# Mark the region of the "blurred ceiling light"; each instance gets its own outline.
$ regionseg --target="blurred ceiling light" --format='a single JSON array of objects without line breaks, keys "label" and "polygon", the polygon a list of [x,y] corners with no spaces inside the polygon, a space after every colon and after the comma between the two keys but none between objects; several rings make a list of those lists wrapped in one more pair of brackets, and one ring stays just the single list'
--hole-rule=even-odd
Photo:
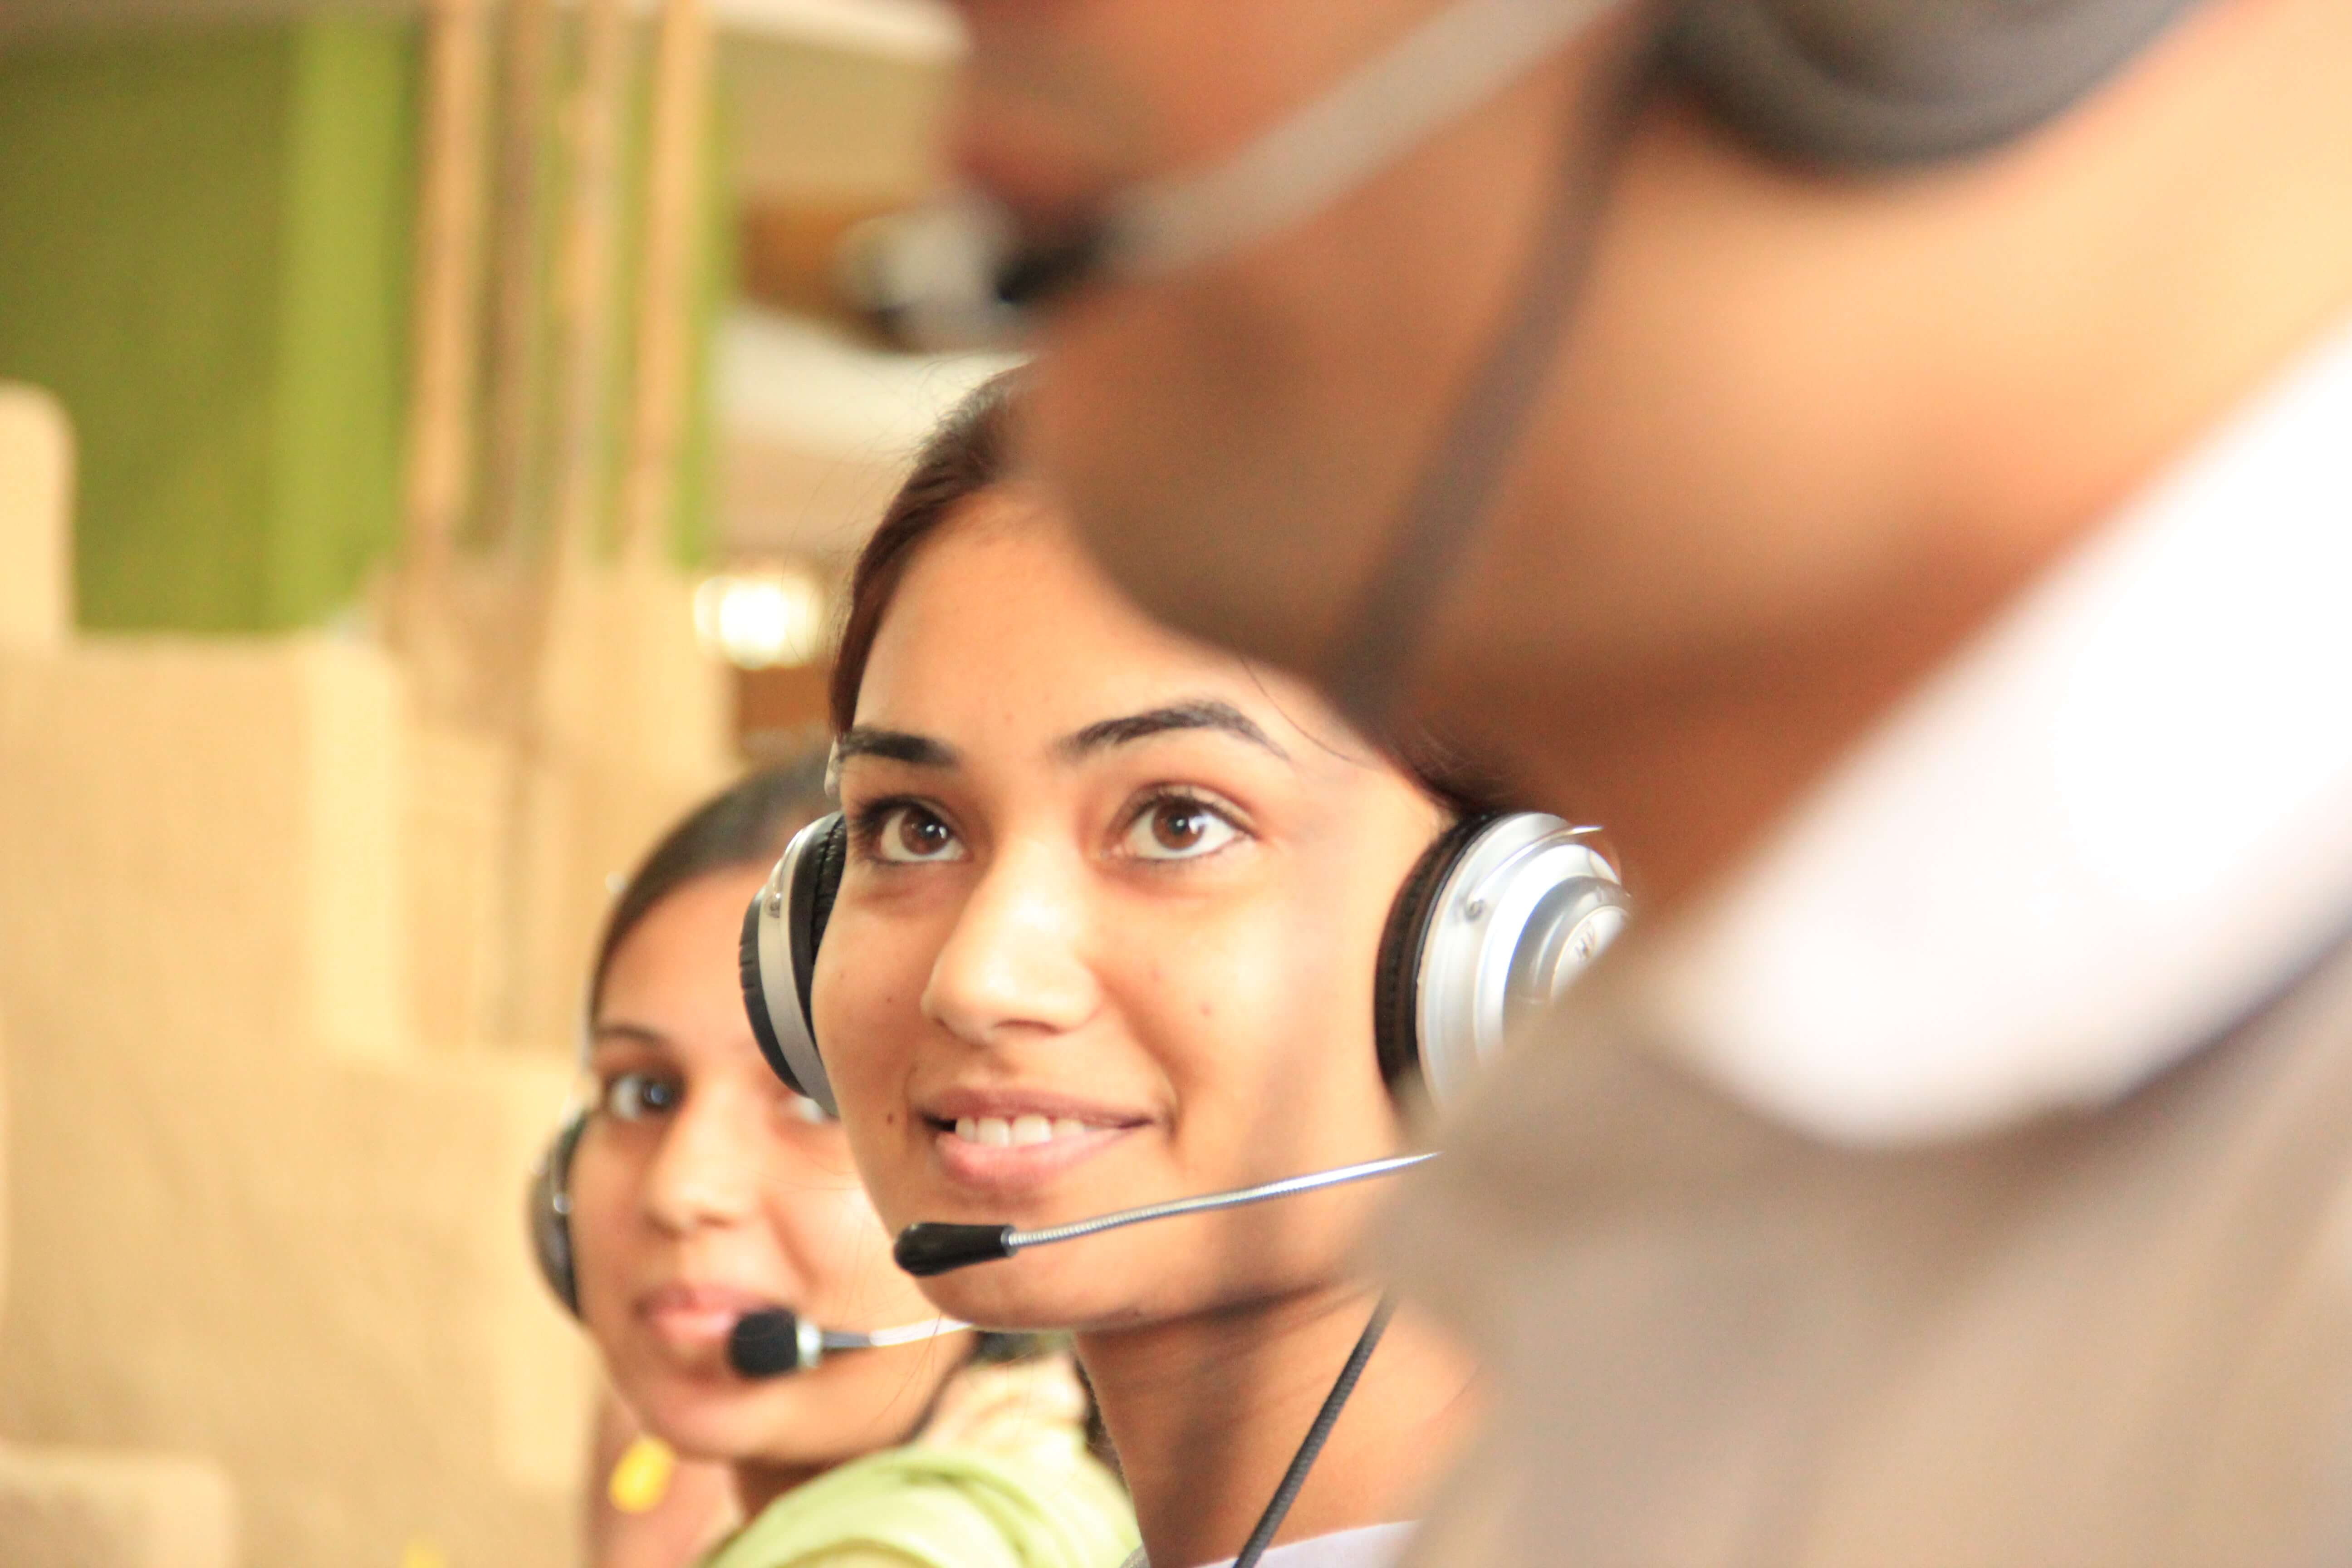
[{"label": "blurred ceiling light", "polygon": [[790,565],[713,576],[698,586],[693,605],[698,639],[707,652],[743,669],[807,665],[820,659],[826,650],[826,593],[817,574],[804,566]]},{"label": "blurred ceiling light", "polygon": [[944,0],[709,0],[709,8],[714,21],[722,27],[923,63],[952,61],[961,54],[965,39],[960,21]]}]

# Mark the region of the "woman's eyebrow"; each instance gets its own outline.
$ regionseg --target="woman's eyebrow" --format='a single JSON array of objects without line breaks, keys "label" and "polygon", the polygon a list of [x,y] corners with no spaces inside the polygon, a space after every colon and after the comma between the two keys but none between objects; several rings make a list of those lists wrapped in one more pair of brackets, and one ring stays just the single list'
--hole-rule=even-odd
[{"label": "woman's eyebrow", "polygon": [[837,762],[858,756],[876,756],[919,767],[944,769],[956,767],[961,760],[952,747],[932,738],[911,732],[855,724],[837,737],[835,749]]},{"label": "woman's eyebrow", "polygon": [[599,1022],[592,1032],[591,1049],[608,1044],[620,1045],[626,1044],[662,1048],[669,1044],[667,1037],[652,1026],[625,1020]]},{"label": "woman's eyebrow", "polygon": [[1091,723],[1058,742],[1056,748],[1066,759],[1075,760],[1091,752],[1132,742],[1169,731],[1208,729],[1226,732],[1288,762],[1288,753],[1252,720],[1231,704],[1217,699],[1198,699],[1157,707],[1132,714]]}]

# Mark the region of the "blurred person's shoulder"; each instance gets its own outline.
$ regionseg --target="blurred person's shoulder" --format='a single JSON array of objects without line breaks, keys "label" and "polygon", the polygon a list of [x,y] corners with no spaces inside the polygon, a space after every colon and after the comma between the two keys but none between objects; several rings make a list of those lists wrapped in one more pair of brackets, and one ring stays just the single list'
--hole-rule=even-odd
[{"label": "blurred person's shoulder", "polygon": [[2346,1482],[2352,1282],[2333,1264],[2352,1204],[2352,624],[2337,604],[2352,562],[2352,333],[2336,333],[2228,416],[1885,723],[1717,898],[1665,929],[1633,931],[1561,1014],[1499,1064],[1400,1204],[1388,1247],[1411,1293],[1439,1309],[1490,1365],[1499,1410],[1415,1562],[1546,1560],[1569,1543],[1600,1559],[1896,1561],[1932,1538],[1943,1562],[2074,1558],[2157,1563],[2280,1558],[2347,1526],[2329,1503]]}]

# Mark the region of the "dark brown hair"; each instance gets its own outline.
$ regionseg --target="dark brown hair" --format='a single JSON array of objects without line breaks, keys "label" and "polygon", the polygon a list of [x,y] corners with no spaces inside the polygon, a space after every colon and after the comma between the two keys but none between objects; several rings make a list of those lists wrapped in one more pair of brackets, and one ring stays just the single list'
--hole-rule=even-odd
[{"label": "dark brown hair", "polygon": [[961,501],[1000,484],[1006,478],[1012,403],[1024,373],[1018,368],[997,374],[968,395],[947,416],[919,451],[910,475],[897,492],[856,563],[851,580],[848,605],[828,687],[828,713],[835,734],[849,729],[872,644],[914,548],[932,533]]},{"label": "dark brown hair", "polygon": [[714,872],[768,864],[781,855],[792,834],[829,809],[824,790],[825,757],[819,752],[792,763],[754,772],[704,803],[669,830],[634,871],[610,909],[596,952],[588,994],[589,1015],[593,1021],[614,958],[623,942],[656,905],[681,886]]},{"label": "dark brown hair", "polygon": [[[872,645],[913,553],[962,501],[1010,478],[1011,426],[1025,372],[1018,368],[1002,373],[979,386],[953,409],[919,451],[910,475],[895,496],[852,570],[848,604],[827,690],[829,718],[836,735],[851,726]],[[1496,781],[1426,730],[1414,726],[1386,739],[1384,749],[1392,761],[1428,794],[1460,816],[1504,810]]]}]

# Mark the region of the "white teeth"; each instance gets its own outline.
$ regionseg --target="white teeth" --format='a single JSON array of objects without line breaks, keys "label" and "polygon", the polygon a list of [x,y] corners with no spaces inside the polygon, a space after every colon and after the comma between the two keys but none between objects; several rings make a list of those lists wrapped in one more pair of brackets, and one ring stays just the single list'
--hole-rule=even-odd
[{"label": "white teeth", "polygon": [[962,1142],[991,1147],[1024,1146],[1047,1142],[1055,1139],[1079,1136],[1094,1130],[1087,1123],[1076,1118],[1049,1118],[1038,1113],[1024,1113],[1010,1119],[992,1117],[960,1117],[954,1123],[954,1135]]}]

